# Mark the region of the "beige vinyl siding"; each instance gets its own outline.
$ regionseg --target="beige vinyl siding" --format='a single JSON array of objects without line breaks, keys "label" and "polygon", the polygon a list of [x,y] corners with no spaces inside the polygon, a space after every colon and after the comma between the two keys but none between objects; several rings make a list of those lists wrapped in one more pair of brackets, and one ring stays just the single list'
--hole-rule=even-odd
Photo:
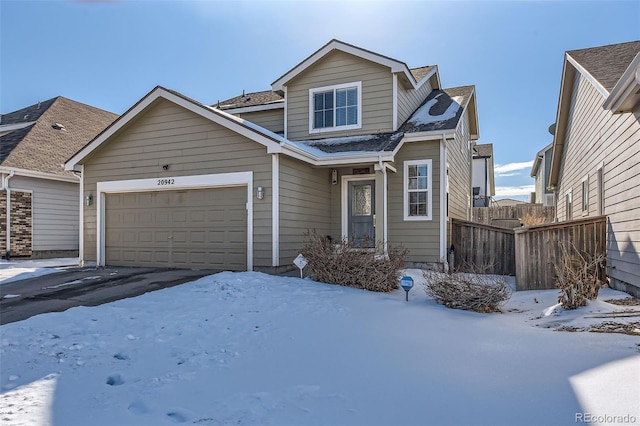
[{"label": "beige vinyl siding", "polygon": [[431,83],[427,80],[418,89],[408,88],[410,89],[404,88],[399,82],[398,87],[398,127],[400,127],[413,113],[424,101],[432,90]]},{"label": "beige vinyl siding", "polygon": [[79,244],[79,178],[77,183],[50,180],[19,176],[14,176],[10,181],[10,187],[20,189],[33,191],[32,198],[32,251],[67,250],[78,250]]},{"label": "beige vinyl siding", "polygon": [[448,173],[449,193],[449,207],[448,214],[450,218],[456,218],[464,220],[469,220],[470,202],[472,194],[471,181],[471,163],[472,159],[471,152],[469,148],[469,126],[468,113],[466,110],[462,116],[462,126],[459,124],[453,141],[447,141],[447,160],[449,169]]},{"label": "beige vinyl siding", "polygon": [[[377,132],[392,132],[392,75],[389,68],[340,51],[333,51],[287,84],[288,138],[292,140],[303,140],[311,138],[328,137],[339,137],[347,135],[369,134]],[[352,83],[362,81],[362,128],[345,131],[333,131],[320,134],[309,134],[309,89],[346,83]]]},{"label": "beige vinyl siding", "polygon": [[280,155],[280,204],[280,265],[291,265],[294,259],[300,252],[304,240],[303,233],[314,228],[321,235],[329,235],[331,227],[330,221],[331,201],[330,169],[322,168],[314,168],[302,162]]},{"label": "beige vinyl siding", "polygon": [[235,114],[241,118],[250,121],[275,133],[284,134],[284,108],[265,111],[258,111],[239,114]]},{"label": "beige vinyl siding", "polygon": [[[431,263],[440,262],[440,154],[440,144],[437,140],[427,142],[415,142],[405,144],[396,155],[396,161],[397,173],[388,172],[388,227],[389,243],[393,245],[402,245],[409,250],[407,262]],[[432,182],[432,219],[428,221],[404,221],[404,181],[404,160],[432,159],[432,168],[431,172]]]},{"label": "beige vinyl siding", "polygon": [[[266,187],[266,194],[263,200],[253,199],[254,229],[254,267],[272,267],[271,245],[272,237],[271,228],[272,202],[271,156],[267,155],[265,147],[164,99],[151,107],[123,131],[93,153],[85,162],[85,194],[96,194],[96,182],[149,178],[158,178],[236,172],[253,171],[253,185]],[[84,240],[85,260],[96,260],[96,203],[85,209]],[[166,164],[170,166],[166,172],[161,166]]]},{"label": "beige vinyl siding", "polygon": [[[632,113],[614,114],[602,108],[604,98],[587,79],[576,73],[571,100],[565,143],[563,163],[560,172],[558,191],[558,218],[564,221],[566,217],[566,203],[565,194],[571,189],[573,193],[573,219],[598,215],[598,186],[597,171],[601,164],[604,170],[604,212],[608,219],[608,242],[607,259],[608,272],[614,286],[624,282],[640,288],[640,185],[640,123],[638,119],[640,112],[638,108]],[[589,178],[589,211],[584,215],[582,211],[582,180],[587,174]]]}]

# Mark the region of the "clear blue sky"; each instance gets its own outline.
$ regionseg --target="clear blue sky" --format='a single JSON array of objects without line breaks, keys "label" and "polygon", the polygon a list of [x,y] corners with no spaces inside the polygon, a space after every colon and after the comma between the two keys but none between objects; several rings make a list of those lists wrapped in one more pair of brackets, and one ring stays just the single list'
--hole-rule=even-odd
[{"label": "clear blue sky", "polygon": [[[367,2],[345,1],[336,2],[107,1],[0,1],[0,112],[5,113],[60,95],[121,114],[154,87],[161,84],[209,105],[247,91],[269,90],[272,82],[334,37],[407,63],[410,67],[437,64],[444,87],[476,84],[481,136],[480,143],[494,143],[495,163],[504,167],[496,171],[496,186],[503,188],[532,185],[529,165],[538,150],[553,141],[547,130],[555,120],[564,51],[640,39],[640,1],[548,2]],[[500,192],[512,198],[528,199],[527,189]]]}]

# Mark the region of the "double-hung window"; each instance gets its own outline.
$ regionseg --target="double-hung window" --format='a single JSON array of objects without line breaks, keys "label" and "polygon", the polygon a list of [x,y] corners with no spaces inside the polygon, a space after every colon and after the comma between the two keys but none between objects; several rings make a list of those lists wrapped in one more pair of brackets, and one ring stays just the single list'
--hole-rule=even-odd
[{"label": "double-hung window", "polygon": [[404,162],[404,220],[432,220],[432,159],[426,159],[424,160],[413,160]]},{"label": "double-hung window", "polygon": [[361,82],[350,83],[311,89],[309,91],[309,133],[318,133],[326,131],[335,131],[361,128]]}]

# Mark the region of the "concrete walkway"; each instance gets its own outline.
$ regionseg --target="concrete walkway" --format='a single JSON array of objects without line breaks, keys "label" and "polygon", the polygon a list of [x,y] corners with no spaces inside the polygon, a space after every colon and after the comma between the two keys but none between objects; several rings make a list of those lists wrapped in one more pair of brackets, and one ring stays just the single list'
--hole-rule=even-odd
[{"label": "concrete walkway", "polygon": [[62,272],[6,283],[0,286],[0,325],[22,320],[42,313],[63,311],[75,306],[95,306],[121,299],[137,296],[152,291],[196,280],[201,277],[219,272],[214,270],[200,270],[112,267],[86,267],[82,268],[71,268]]}]

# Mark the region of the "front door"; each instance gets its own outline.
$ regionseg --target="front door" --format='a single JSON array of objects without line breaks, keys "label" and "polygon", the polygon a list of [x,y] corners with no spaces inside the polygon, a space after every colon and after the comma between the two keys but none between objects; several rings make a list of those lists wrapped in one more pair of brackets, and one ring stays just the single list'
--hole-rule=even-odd
[{"label": "front door", "polygon": [[348,182],[348,238],[358,244],[367,247],[375,247],[375,230],[374,226],[375,210],[375,180],[357,180]]}]

